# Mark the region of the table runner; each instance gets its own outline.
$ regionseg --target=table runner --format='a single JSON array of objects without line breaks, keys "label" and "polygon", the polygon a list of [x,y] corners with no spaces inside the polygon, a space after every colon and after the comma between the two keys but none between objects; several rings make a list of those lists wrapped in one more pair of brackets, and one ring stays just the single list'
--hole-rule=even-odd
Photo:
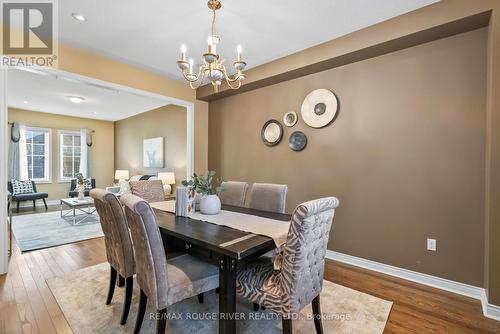
[{"label": "table runner", "polygon": [[290,223],[290,221],[283,221],[247,214],[225,210],[221,210],[220,214],[212,215],[206,215],[196,212],[189,215],[190,218],[233,228],[239,230],[269,237],[273,239],[277,248],[283,245],[286,241]]},{"label": "table runner", "polygon": [[166,201],[156,202],[149,203],[152,208],[155,208],[159,210],[168,212],[176,214],[175,213],[175,200],[170,200]]}]

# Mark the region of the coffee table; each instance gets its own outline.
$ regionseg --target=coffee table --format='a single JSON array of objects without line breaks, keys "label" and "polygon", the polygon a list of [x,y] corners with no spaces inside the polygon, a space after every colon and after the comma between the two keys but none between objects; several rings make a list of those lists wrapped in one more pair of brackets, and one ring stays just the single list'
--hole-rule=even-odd
[{"label": "coffee table", "polygon": [[[94,204],[94,200],[90,197],[85,197],[82,201],[77,198],[65,198],[60,200],[60,206],[61,216],[63,219],[72,221],[73,225],[77,225],[83,222],[93,215],[96,211]],[[70,207],[64,210],[64,206]]]}]

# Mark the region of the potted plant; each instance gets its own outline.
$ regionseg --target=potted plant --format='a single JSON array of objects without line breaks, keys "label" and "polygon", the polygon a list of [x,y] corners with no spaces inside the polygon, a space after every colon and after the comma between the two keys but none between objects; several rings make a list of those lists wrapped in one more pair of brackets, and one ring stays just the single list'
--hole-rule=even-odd
[{"label": "potted plant", "polygon": [[220,178],[215,179],[214,177],[216,173],[215,171],[210,171],[205,175],[198,175],[194,172],[192,179],[188,181],[184,180],[182,184],[190,188],[200,195],[200,212],[203,214],[211,214],[211,215],[219,213],[221,208],[221,203],[218,195],[222,190],[222,179]]},{"label": "potted plant", "polygon": [[83,200],[85,195],[84,177],[82,173],[76,173],[75,176],[77,182],[76,183],[76,189],[78,192],[78,200]]}]

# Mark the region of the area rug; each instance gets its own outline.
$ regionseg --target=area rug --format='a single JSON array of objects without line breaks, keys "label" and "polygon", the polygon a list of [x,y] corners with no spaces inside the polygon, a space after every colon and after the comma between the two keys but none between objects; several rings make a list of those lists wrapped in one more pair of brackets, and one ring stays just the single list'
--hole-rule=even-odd
[{"label": "area rug", "polygon": [[[61,277],[49,278],[47,282],[72,329],[77,334],[102,333],[114,334],[119,333],[132,333],[136,317],[139,291],[135,283],[132,304],[127,324],[123,326],[119,325],[123,302],[123,288],[116,288],[112,304],[106,307],[105,302],[108,287],[109,267],[107,262],[66,274]],[[349,334],[382,334],[393,303],[388,301],[326,281],[321,296],[321,306],[323,314],[324,333]],[[218,333],[217,316],[219,295],[213,292],[205,293],[205,301],[200,305],[196,297],[180,302],[168,308],[169,313],[167,325],[167,333]],[[246,334],[269,333],[281,333],[281,319],[269,310],[254,312],[250,302],[238,298],[237,307],[237,333]],[[312,313],[309,305],[303,311],[298,320],[293,321],[294,333],[315,333],[313,320],[307,317]],[[152,319],[156,313],[149,304],[140,333],[154,333],[156,324]]]},{"label": "area rug", "polygon": [[22,251],[28,251],[61,245],[94,238],[102,237],[103,233],[99,221],[99,216],[94,214],[79,225],[75,225],[61,217],[59,211],[45,213],[22,215],[13,217],[12,224],[13,232],[15,236],[17,244]]}]

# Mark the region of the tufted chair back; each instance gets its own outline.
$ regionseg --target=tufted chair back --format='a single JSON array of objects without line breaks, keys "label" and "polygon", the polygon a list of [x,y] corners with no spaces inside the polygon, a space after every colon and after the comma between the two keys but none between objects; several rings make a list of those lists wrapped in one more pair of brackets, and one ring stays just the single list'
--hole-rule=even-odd
[{"label": "tufted chair back", "polygon": [[332,224],[335,209],[339,203],[338,199],[334,197],[327,197],[303,203],[296,208],[293,214],[286,244],[284,246],[280,281],[283,309],[285,313],[298,312],[320,294],[322,287],[326,252],[330,229]]},{"label": "tufted chair back", "polygon": [[137,266],[137,282],[148,298],[153,301],[157,310],[167,308],[167,293],[168,289],[167,274],[167,264],[166,255],[154,212],[146,201],[135,195],[131,194],[125,194],[120,199],[125,208],[125,214],[131,231]]},{"label": "tufted chair back", "polygon": [[276,184],[254,183],[251,191],[250,208],[259,210],[272,212],[285,213],[286,196],[288,189],[287,185]]},{"label": "tufted chair back", "polygon": [[227,181],[222,183],[222,189],[223,189],[219,195],[222,204],[242,207],[245,203],[246,194],[248,187],[248,182],[231,181]]},{"label": "tufted chair back", "polygon": [[126,278],[135,275],[135,263],[131,239],[127,224],[122,207],[116,196],[112,193],[102,189],[94,189],[90,191],[90,195],[94,200],[94,204],[100,217],[100,222],[104,233],[107,258],[110,264],[122,277]]}]

